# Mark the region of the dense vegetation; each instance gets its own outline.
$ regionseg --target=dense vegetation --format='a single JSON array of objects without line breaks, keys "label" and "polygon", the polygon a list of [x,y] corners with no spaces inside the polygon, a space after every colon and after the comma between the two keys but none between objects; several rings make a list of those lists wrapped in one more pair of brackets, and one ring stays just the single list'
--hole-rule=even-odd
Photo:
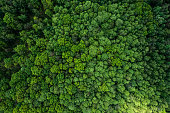
[{"label": "dense vegetation", "polygon": [[0,113],[153,113],[165,113],[170,111],[168,108],[170,103],[169,92],[169,55],[169,41],[168,37],[170,24],[169,19],[169,5],[168,0],[86,0],[0,0]]}]

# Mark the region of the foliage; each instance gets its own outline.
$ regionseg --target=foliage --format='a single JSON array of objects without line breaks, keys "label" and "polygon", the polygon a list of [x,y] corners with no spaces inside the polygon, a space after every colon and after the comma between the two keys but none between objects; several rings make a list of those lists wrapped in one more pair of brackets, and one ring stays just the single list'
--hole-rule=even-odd
[{"label": "foliage", "polygon": [[161,0],[159,1],[151,0],[62,0],[1,0],[0,3],[0,84],[0,112],[9,113],[46,113],[113,113],[162,113],[169,112],[169,69],[169,41],[168,37],[169,33],[169,10],[168,12],[169,5],[167,1]]}]

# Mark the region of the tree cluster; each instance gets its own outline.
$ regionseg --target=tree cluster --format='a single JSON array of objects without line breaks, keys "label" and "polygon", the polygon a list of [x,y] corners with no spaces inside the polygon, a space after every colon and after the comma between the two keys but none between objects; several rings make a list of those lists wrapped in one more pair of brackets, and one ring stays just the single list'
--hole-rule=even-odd
[{"label": "tree cluster", "polygon": [[63,0],[1,0],[0,3],[0,90],[0,112],[5,113],[165,113],[170,111],[168,108],[170,103],[169,92],[169,46],[169,41],[168,37],[169,33],[169,5],[168,1],[160,0],[159,2],[154,0]]}]

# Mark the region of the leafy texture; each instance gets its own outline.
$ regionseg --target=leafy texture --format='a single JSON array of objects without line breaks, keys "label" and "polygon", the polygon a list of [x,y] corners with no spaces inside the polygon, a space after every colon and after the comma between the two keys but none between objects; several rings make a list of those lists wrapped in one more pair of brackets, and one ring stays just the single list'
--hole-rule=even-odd
[{"label": "leafy texture", "polygon": [[169,52],[169,41],[168,37],[169,31],[169,25],[168,20],[169,16],[168,5],[167,1],[158,2],[154,0],[93,0],[91,1],[83,0],[15,0],[11,1],[1,0],[0,3],[0,75],[0,112],[9,113],[100,113],[164,113],[169,111],[169,71],[168,73],[169,65]]}]

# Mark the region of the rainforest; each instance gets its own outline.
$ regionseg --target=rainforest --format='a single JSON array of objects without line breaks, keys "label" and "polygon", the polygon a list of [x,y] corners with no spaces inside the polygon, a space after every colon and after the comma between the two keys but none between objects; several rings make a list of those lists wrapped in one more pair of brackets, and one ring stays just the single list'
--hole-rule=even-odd
[{"label": "rainforest", "polygon": [[0,0],[0,113],[170,113],[170,74],[169,70],[170,62],[170,42],[169,38],[170,34],[170,16],[169,12],[170,0]]}]

